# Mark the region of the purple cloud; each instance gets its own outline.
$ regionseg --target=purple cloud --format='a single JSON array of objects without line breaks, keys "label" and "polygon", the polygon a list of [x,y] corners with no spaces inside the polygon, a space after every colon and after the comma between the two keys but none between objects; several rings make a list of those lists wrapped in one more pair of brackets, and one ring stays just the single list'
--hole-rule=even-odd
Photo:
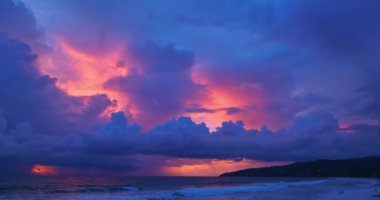
[{"label": "purple cloud", "polygon": [[[165,159],[182,158],[202,158],[239,160],[243,158],[267,161],[298,161],[322,158],[343,158],[376,155],[380,155],[378,144],[380,132],[379,58],[379,0],[352,1],[294,1],[290,2],[234,1],[172,1],[168,3],[139,1],[94,1],[90,4],[86,1],[38,1],[21,3],[6,0],[0,2],[0,152],[0,172],[4,174],[24,172],[32,165],[37,163],[79,169],[87,169],[124,172],[134,172],[146,168],[147,163],[152,162],[158,166],[153,171],[164,165]],[[55,36],[61,36],[87,51],[102,52],[113,48],[116,44],[125,48],[124,60],[118,60],[118,67],[128,67],[129,75],[111,78],[104,84],[104,88],[125,95],[129,104],[120,106],[134,109],[113,113],[108,120],[101,116],[106,109],[117,104],[104,94],[95,94],[88,96],[71,96],[57,86],[59,78],[44,74],[38,68],[39,57],[55,50],[49,46]],[[220,111],[230,116],[245,116],[244,119],[233,121],[226,120],[214,131],[210,131],[205,123],[197,123],[182,114],[219,114]],[[215,100],[225,100],[218,96],[209,99],[213,89],[223,90],[234,101],[244,100],[243,104],[210,108],[202,103],[206,101],[213,105]],[[248,129],[245,125],[253,122],[265,124],[259,129]],[[195,73],[201,77],[199,82],[192,80]],[[64,70],[65,65],[59,65],[58,70]],[[348,126],[338,127],[340,122]],[[130,57],[131,63],[124,62]]]},{"label": "purple cloud", "polygon": [[153,43],[140,47],[133,48],[132,56],[135,60],[135,72],[124,77],[117,77],[112,79],[105,83],[105,87],[112,90],[124,93],[129,97],[131,106],[137,108],[139,112],[135,117],[140,123],[149,127],[160,122],[167,120],[182,113],[186,106],[192,102],[196,102],[203,98],[205,88],[201,85],[193,83],[191,79],[190,74],[193,63],[194,55],[190,52],[184,50],[180,50],[171,45],[167,46],[162,46]]}]

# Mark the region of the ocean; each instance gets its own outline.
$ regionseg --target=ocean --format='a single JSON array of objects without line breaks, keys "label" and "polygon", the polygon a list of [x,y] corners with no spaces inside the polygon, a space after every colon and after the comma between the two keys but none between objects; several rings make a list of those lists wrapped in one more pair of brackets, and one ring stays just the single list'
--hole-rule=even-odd
[{"label": "ocean", "polygon": [[326,179],[314,178],[252,178],[230,177],[30,177],[26,178],[0,178],[0,199],[19,200],[49,199],[60,200],[97,200],[99,199],[104,200],[108,199],[113,200],[139,200],[204,199],[220,200],[233,199],[255,200],[310,199],[379,199],[379,180],[373,179],[339,178],[330,178]]}]

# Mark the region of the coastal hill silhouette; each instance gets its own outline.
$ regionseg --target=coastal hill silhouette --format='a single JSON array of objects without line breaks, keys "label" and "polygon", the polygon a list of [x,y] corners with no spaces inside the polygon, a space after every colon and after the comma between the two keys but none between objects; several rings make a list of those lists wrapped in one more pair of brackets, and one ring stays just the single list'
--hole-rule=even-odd
[{"label": "coastal hill silhouette", "polygon": [[233,177],[233,176],[238,177],[347,177],[376,178],[380,178],[380,157],[376,157],[366,157],[353,159],[335,160],[324,159],[306,162],[302,162],[290,164],[282,166],[278,166],[259,168],[254,168],[225,173],[220,175],[220,176],[224,177],[228,176]]}]

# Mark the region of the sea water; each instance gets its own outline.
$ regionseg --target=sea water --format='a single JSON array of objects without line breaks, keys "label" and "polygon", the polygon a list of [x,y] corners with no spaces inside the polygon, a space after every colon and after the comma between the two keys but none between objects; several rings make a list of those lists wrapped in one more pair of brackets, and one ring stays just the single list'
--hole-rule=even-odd
[{"label": "sea water", "polygon": [[[123,199],[127,200],[134,199],[138,200],[191,199],[212,199],[216,200],[233,199],[255,200],[274,199],[340,199],[349,199],[348,197],[353,195],[353,191],[361,191],[360,195],[360,199],[368,199],[375,198],[379,182],[375,179],[331,178],[327,179],[309,178],[271,178],[227,177],[114,177],[40,177],[18,178],[4,178],[0,179],[0,199],[21,200],[44,199],[65,200],[72,199],[76,200],[97,199],[111,199],[119,200]],[[341,191],[346,191],[343,195]]]}]

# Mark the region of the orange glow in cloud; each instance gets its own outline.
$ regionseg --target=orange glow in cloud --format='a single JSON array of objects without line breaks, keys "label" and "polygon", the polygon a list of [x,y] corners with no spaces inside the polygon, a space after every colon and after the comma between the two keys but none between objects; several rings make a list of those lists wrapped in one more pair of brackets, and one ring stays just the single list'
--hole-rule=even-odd
[{"label": "orange glow in cloud", "polygon": [[[245,124],[245,128],[251,129],[254,128],[259,128],[260,124],[262,121],[260,114],[252,109],[247,108],[253,105],[260,105],[261,103],[259,98],[254,95],[252,91],[247,91],[247,88],[242,87],[235,85],[229,85],[221,83],[218,85],[209,81],[207,78],[202,76],[201,72],[194,70],[192,75],[192,79],[195,83],[207,85],[209,92],[209,98],[202,102],[201,101],[201,105],[206,108],[214,110],[217,110],[217,112],[209,113],[190,113],[188,114],[192,119],[198,123],[205,122],[211,130],[215,130],[216,128],[221,126],[222,122],[227,121],[234,121],[243,120]],[[244,111],[232,114],[228,114],[223,108],[238,108]]]},{"label": "orange glow in cloud", "polygon": [[[108,52],[104,55],[93,55],[76,49],[62,39],[58,40],[58,44],[61,49],[71,65],[74,69],[75,73],[74,80],[67,81],[66,83],[61,83],[60,86],[67,91],[70,95],[82,96],[91,95],[99,93],[108,93],[112,98],[115,94],[109,94],[111,92],[105,91],[102,86],[105,81],[112,77],[123,76],[127,75],[127,67],[123,66],[123,67],[118,66],[118,62],[120,61],[120,54],[122,50],[121,48],[117,48],[112,52]],[[116,96],[113,98],[117,98],[117,94]]]},{"label": "orange glow in cloud", "polygon": [[57,168],[53,166],[43,165],[36,164],[38,165],[34,165],[31,169],[31,173],[35,175],[53,175],[57,174]]},{"label": "orange glow in cloud", "polygon": [[[57,85],[70,95],[77,96],[89,96],[103,93],[107,94],[109,98],[117,101],[117,107],[109,107],[102,115],[107,116],[111,113],[117,111],[127,111],[136,117],[140,112],[137,107],[128,104],[128,94],[112,90],[107,90],[103,86],[106,81],[112,78],[128,75],[128,71],[131,60],[128,56],[127,49],[122,45],[119,46],[115,45],[111,48],[102,50],[87,48],[79,48],[63,38],[55,37],[54,44],[54,50],[51,54],[43,55],[39,60],[40,69],[43,73],[48,74],[57,79]],[[202,107],[209,109],[217,110],[217,112],[209,113],[183,113],[179,115],[189,115],[196,123],[205,122],[210,129],[214,130],[218,127],[225,121],[230,121],[244,120],[246,128],[257,128],[263,120],[259,113],[252,110],[232,114],[228,114],[223,108],[239,108],[244,110],[247,106],[260,104],[259,100],[252,92],[244,88],[235,85],[220,83],[215,83],[202,76],[202,71],[193,70],[192,79],[194,83],[207,85],[209,93],[207,97],[199,100]],[[124,107],[128,105],[128,108]]]},{"label": "orange glow in cloud", "polygon": [[128,74],[127,60],[122,55],[125,50],[122,46],[115,47],[110,51],[99,53],[90,53],[87,51],[76,48],[64,39],[57,37],[55,40],[55,50],[53,54],[47,55],[40,58],[40,70],[44,73],[56,77],[58,86],[72,96],[89,96],[104,93],[111,99],[117,100],[118,105],[126,105],[126,95],[121,93],[104,89],[103,84],[112,77],[124,76]]},{"label": "orange glow in cloud", "polygon": [[228,172],[244,169],[250,168],[254,168],[270,166],[281,165],[287,164],[289,162],[267,162],[248,160],[245,159],[240,161],[225,160],[203,159],[179,159],[179,164],[175,164],[171,166],[164,167],[163,172],[168,175],[179,176],[217,176],[223,173]]}]

